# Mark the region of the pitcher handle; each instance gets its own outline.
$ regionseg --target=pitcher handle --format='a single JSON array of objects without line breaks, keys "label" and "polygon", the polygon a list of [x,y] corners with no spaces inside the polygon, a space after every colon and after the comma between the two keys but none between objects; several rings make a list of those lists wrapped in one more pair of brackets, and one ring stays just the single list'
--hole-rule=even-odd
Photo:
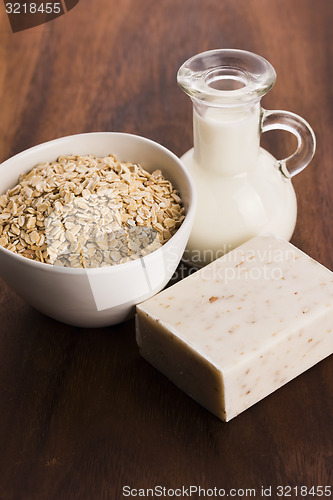
[{"label": "pitcher handle", "polygon": [[314,132],[306,120],[296,114],[287,111],[275,110],[266,110],[262,109],[261,130],[262,133],[268,131],[278,129],[288,131],[297,137],[297,149],[293,154],[285,159],[279,161],[279,166],[283,175],[289,179],[303,170],[310,162],[314,155],[316,147],[316,141]]}]

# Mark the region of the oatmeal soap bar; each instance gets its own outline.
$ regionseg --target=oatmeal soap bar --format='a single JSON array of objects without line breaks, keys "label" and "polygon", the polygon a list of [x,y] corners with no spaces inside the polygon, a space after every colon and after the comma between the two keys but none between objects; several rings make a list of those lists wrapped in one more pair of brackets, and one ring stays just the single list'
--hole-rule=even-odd
[{"label": "oatmeal soap bar", "polygon": [[224,421],[228,421],[332,353],[333,349],[333,273],[287,242],[270,236],[260,236],[251,240],[197,272],[137,306],[137,339],[141,355],[195,400]]}]

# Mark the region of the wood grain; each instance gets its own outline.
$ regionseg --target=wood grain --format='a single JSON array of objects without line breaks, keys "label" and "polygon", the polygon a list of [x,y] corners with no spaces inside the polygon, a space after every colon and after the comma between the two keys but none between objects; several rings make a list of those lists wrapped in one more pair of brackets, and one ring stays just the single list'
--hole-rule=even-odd
[{"label": "wood grain", "polygon": [[[76,329],[56,322],[34,311],[1,281],[0,286],[0,500],[88,500],[121,499],[123,485],[139,488],[161,485],[171,488],[194,485],[210,488],[256,488],[258,498],[261,486],[296,485],[332,485],[333,457],[332,359],[327,359],[227,424],[223,424],[167,381],[164,377],[138,356],[133,320],[114,327],[96,330]],[[263,107],[294,111],[308,120],[316,132],[318,143],[317,153],[309,168],[294,179],[300,215],[292,242],[329,268],[333,268],[332,242],[333,128],[333,3],[329,0],[280,0],[184,0],[152,1],[80,0],[79,4],[65,15],[43,26],[13,34],[2,6],[0,16],[1,161],[28,147],[61,136],[88,131],[111,130],[136,133],[156,140],[180,155],[192,145],[191,103],[176,85],[176,73],[182,62],[195,53],[214,48],[243,48],[259,53],[272,63],[279,75],[275,87],[264,99]],[[293,146],[286,134],[266,134],[265,146],[282,157]]]}]

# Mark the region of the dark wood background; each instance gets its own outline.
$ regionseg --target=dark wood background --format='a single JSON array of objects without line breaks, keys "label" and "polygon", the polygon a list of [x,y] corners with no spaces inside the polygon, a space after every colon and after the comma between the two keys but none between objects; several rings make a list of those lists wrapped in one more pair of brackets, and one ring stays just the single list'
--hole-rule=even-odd
[{"label": "dark wood background", "polygon": [[[123,485],[139,488],[161,485],[170,488],[193,485],[209,488],[255,488],[260,498],[260,487],[332,485],[333,455],[332,359],[327,359],[227,424],[221,422],[176,388],[139,356],[134,334],[134,321],[108,328],[92,330],[77,329],[58,323],[36,312],[0,281],[0,500],[88,500],[121,499]],[[65,135],[89,131],[123,131],[144,135],[161,143],[180,155],[192,145],[191,103],[176,84],[176,73],[182,62],[195,53],[214,48],[242,48],[261,54],[272,63],[278,74],[277,84],[263,100],[263,107],[294,111],[308,120],[315,130],[318,142],[317,153],[309,168],[294,180],[299,206],[299,216],[292,242],[329,268],[333,268],[332,188],[333,182],[333,4],[331,0],[95,0],[81,0],[73,10],[43,26],[13,34],[2,3],[0,7],[0,161],[30,146]],[[264,139],[265,146],[281,157],[290,152],[294,142],[284,133],[269,133]]]}]

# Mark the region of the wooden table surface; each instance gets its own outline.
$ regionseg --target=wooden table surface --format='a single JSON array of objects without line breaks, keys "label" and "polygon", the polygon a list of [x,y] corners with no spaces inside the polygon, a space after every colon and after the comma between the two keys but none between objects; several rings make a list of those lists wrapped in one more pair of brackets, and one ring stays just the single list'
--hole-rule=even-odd
[{"label": "wooden table surface", "polygon": [[[135,341],[134,320],[105,329],[77,329],[54,321],[34,310],[0,280],[0,500],[97,500],[125,498],[123,488],[185,487],[224,488],[230,497],[239,488],[236,499],[246,495],[246,489],[256,488],[256,498],[263,498],[261,487],[272,487],[271,498],[279,498],[278,486],[332,486],[333,444],[332,358],[326,359],[227,424],[220,421],[185,395],[140,357]],[[138,0],[81,0],[73,10],[45,25],[12,34],[2,3],[0,10],[0,76],[1,114],[0,129],[1,161],[26,148],[64,135],[93,131],[121,131],[139,134],[156,140],[180,155],[192,146],[191,102],[175,83],[178,67],[191,55],[213,48],[242,48],[261,54],[273,64],[278,74],[276,86],[263,100],[263,107],[294,111],[308,120],[315,130],[318,142],[316,155],[309,168],[294,179],[294,186],[298,197],[299,215],[293,243],[332,270],[333,266],[332,188],[333,182],[333,4],[331,0]],[[268,133],[264,145],[282,157],[294,146],[287,133]],[[292,490],[290,498],[302,498]]]}]

